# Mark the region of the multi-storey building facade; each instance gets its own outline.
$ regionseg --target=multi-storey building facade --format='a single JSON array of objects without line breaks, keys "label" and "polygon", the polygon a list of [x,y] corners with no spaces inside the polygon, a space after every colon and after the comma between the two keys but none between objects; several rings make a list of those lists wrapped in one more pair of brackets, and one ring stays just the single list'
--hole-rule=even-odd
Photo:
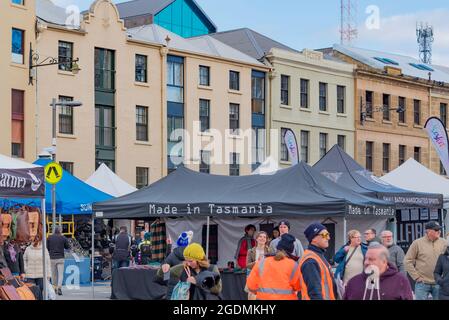
[{"label": "multi-storey building facade", "polygon": [[279,134],[276,138],[269,137],[269,153],[277,158],[284,167],[290,164],[289,154],[282,135],[289,128],[296,134],[300,158],[313,166],[331,147],[337,143],[351,155],[354,155],[354,86],[353,65],[326,59],[322,53],[310,50],[299,52],[258,33],[249,29],[240,29],[211,35],[217,39],[263,62],[272,68],[268,86],[271,98],[269,104],[267,115],[268,128],[278,130]]},{"label": "multi-storey building facade", "polygon": [[[185,39],[155,24],[126,29],[115,4],[108,0],[96,0],[82,16],[80,27],[76,28],[60,25],[51,21],[63,21],[63,17],[49,16],[39,20],[39,33],[36,47],[41,56],[79,58],[80,71],[77,75],[67,70],[63,62],[56,66],[39,69],[37,82],[37,97],[39,109],[37,146],[40,151],[51,143],[51,110],[48,106],[52,99],[81,101],[83,106],[76,108],[59,108],[57,117],[57,158],[78,177],[85,180],[103,161],[129,183],[140,187],[156,181],[171,171],[181,162],[192,169],[217,174],[250,174],[251,166],[248,160],[239,164],[237,160],[244,156],[239,150],[249,149],[250,145],[243,135],[246,130],[252,127],[251,107],[252,103],[252,75],[255,70],[263,75],[267,74],[268,68],[256,60],[208,36]],[[209,164],[202,160],[215,156],[209,145],[220,138],[224,146],[228,141],[235,149],[223,150],[222,159],[216,159]],[[183,136],[172,135],[173,129],[184,129],[188,132]],[[188,148],[201,138],[200,148]],[[216,129],[223,137],[217,137],[209,129]]]},{"label": "multi-storey building facade", "polygon": [[[438,173],[440,170],[437,158],[429,139],[424,129],[425,122],[432,114],[439,115],[440,107],[444,100],[443,86],[438,86],[435,81],[447,81],[449,76],[435,67],[423,64],[413,58],[387,53],[335,45],[332,51],[332,56],[357,66],[355,86],[356,98],[356,138],[355,159],[361,164],[378,176],[382,175],[394,169],[411,157]],[[436,86],[441,88],[436,91],[432,88]]]},{"label": "multi-storey building facade", "polygon": [[0,2],[0,37],[2,41],[0,48],[0,68],[1,72],[0,81],[0,136],[0,153],[14,157],[26,159],[28,161],[34,161],[36,147],[34,138],[36,134],[35,123],[36,106],[35,101],[35,89],[29,85],[30,65],[30,51],[35,47],[35,0],[5,0]]}]

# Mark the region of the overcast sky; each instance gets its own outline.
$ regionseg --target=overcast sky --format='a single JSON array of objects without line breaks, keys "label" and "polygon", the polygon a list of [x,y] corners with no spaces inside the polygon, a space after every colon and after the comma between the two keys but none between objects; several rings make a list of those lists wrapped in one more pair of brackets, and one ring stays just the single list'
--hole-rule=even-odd
[{"label": "overcast sky", "polygon": [[[248,27],[296,49],[328,47],[340,41],[340,0],[279,0],[275,1],[259,0],[196,0],[203,9],[215,23],[220,31]],[[435,40],[433,46],[433,63],[449,66],[449,0],[357,0],[357,22],[359,35],[357,40],[353,42],[354,46],[418,57],[418,45],[416,39],[416,23],[421,21],[426,22],[434,27]],[[93,0],[51,0],[57,4],[63,6],[74,4],[79,6],[81,10],[87,9]],[[115,3],[126,2],[123,0],[116,0]],[[377,15],[380,19],[376,20]]]}]

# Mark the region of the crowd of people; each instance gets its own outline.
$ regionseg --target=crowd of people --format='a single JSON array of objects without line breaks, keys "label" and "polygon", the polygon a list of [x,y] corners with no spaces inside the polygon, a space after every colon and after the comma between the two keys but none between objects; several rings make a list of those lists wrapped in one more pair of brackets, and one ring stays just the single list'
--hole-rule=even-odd
[{"label": "crowd of people", "polygon": [[[333,259],[334,266],[326,259],[325,254],[331,236],[325,226],[316,222],[305,229],[304,234],[309,244],[303,252],[300,242],[288,233],[290,224],[286,221],[279,223],[280,237],[271,242],[270,248],[275,250],[262,252],[266,244],[261,238],[259,246],[259,232],[256,237],[258,254],[254,262],[254,249],[248,250],[248,261],[252,262],[247,266],[250,270],[246,286],[249,293],[249,299],[268,300],[401,300],[449,300],[449,254],[448,241],[441,237],[442,228],[437,222],[431,221],[425,225],[425,235],[412,243],[406,254],[394,241],[392,231],[384,230],[378,239],[376,230],[370,228],[364,232],[364,242],[361,233],[357,230],[350,230],[347,235],[347,243],[338,250]],[[414,283],[414,292],[411,288]]]}]

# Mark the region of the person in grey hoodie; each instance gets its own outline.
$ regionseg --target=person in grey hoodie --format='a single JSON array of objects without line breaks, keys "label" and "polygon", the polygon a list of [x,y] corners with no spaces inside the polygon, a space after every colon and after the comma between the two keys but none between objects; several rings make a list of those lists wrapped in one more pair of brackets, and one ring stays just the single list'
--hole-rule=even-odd
[{"label": "person in grey hoodie", "polygon": [[[271,247],[272,251],[276,252],[278,243],[279,243],[283,234],[288,234],[290,230],[290,225],[289,221],[285,220],[280,221],[280,222],[278,227],[280,232],[280,236],[277,238],[272,240],[270,244],[270,249]],[[302,245],[299,239],[296,239],[295,243],[294,244],[295,250],[294,248],[293,255],[296,257],[301,258],[304,252],[303,246]]]},{"label": "person in grey hoodie", "polygon": [[398,246],[398,245],[394,243],[393,234],[390,230],[386,230],[381,233],[381,237],[382,245],[383,245],[388,249],[389,253],[389,260],[393,265],[397,267],[398,271],[402,272],[402,273],[406,274],[404,263],[405,254],[402,248]]}]

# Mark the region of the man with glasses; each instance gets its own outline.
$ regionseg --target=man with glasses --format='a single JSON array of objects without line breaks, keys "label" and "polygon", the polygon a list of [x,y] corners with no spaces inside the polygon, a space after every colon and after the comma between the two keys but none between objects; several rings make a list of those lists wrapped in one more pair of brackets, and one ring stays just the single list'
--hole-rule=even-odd
[{"label": "man with glasses", "polygon": [[372,228],[368,229],[364,232],[364,234],[365,242],[368,247],[371,243],[377,242],[375,243],[381,244],[381,240],[377,237],[377,233],[376,229]]},{"label": "man with glasses", "polygon": [[445,252],[448,243],[440,237],[442,228],[438,222],[431,221],[425,225],[426,235],[423,237],[414,241],[411,245],[405,257],[405,268],[412,279],[416,282],[415,287],[415,292],[416,300],[427,300],[430,293],[433,300],[438,300],[438,295],[439,287],[436,283],[434,277],[434,272],[438,257]]},{"label": "man with glasses", "polygon": [[399,271],[405,274],[404,260],[405,254],[402,248],[398,246],[398,245],[394,243],[393,234],[390,230],[386,230],[381,233],[381,235],[382,245],[386,247],[388,249],[389,253],[389,262],[393,264],[398,270]]},{"label": "man with glasses", "polygon": [[336,300],[337,294],[337,288],[334,281],[334,277],[331,266],[325,258],[324,254],[329,245],[330,235],[325,226],[319,223],[313,223],[303,232],[309,242],[309,246],[302,257],[299,263],[300,272],[301,294],[303,300]]}]

